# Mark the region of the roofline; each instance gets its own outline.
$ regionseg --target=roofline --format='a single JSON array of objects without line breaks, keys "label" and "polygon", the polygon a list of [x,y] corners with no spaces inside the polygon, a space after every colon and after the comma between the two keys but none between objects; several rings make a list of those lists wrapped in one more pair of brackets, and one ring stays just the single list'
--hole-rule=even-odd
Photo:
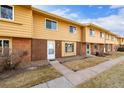
[{"label": "roofline", "polygon": [[70,22],[70,23],[78,25],[84,27],[84,25],[83,24],[69,19],[59,16],[55,14],[51,13],[38,9],[34,7],[32,7],[32,10],[46,15],[59,19],[64,20],[62,21]]},{"label": "roofline", "polygon": [[124,39],[124,37],[119,36],[121,37],[118,38]]},{"label": "roofline", "polygon": [[97,25],[93,23],[86,23],[88,24],[84,23],[80,23],[66,18],[59,16],[55,14],[44,11],[34,7],[32,7],[32,10],[37,12],[40,13],[53,17],[67,22],[71,22],[70,23],[78,25],[82,27],[92,26],[102,30],[106,32],[119,38],[124,38],[124,37],[119,36],[119,35],[112,32],[111,31]]},{"label": "roofline", "polygon": [[93,23],[88,23],[84,25],[87,26],[92,26],[102,30],[110,34],[115,36],[120,37],[119,35],[112,32],[111,31],[104,28]]}]

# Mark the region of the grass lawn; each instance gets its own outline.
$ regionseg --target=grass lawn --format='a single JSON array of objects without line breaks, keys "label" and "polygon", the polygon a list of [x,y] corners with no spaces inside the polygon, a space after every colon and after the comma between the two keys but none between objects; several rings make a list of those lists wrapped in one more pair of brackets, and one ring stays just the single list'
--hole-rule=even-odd
[{"label": "grass lawn", "polygon": [[37,69],[24,72],[11,77],[3,80],[0,80],[0,87],[6,87],[4,88],[8,87],[12,87],[10,88],[15,87],[13,88],[22,87],[30,87],[34,85],[48,81],[56,78],[61,76],[61,74],[56,71],[53,67],[49,66],[43,66],[45,67],[41,67]]},{"label": "grass lawn", "polygon": [[111,59],[116,58],[120,56],[123,56],[124,54],[124,52],[115,52],[110,55],[105,56],[107,57],[92,57],[79,60],[76,60],[63,63],[63,64],[69,68],[70,69],[75,70],[79,70],[94,66],[106,61],[110,60]]},{"label": "grass lawn", "polygon": [[124,62],[123,62],[119,64],[111,68],[111,69],[100,74],[94,78],[93,78],[86,82],[82,84],[81,84],[78,86],[76,87],[83,88],[124,88]]}]

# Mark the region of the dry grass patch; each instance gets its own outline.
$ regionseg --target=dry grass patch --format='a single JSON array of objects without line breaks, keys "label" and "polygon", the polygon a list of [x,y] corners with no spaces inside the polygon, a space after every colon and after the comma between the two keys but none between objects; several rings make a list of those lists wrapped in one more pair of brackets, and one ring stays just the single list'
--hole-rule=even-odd
[{"label": "dry grass patch", "polygon": [[81,88],[124,88],[124,62],[122,63],[117,65],[111,68],[111,69],[100,74],[94,78],[93,78],[90,80],[84,83],[79,85],[78,87]]},{"label": "dry grass patch", "polygon": [[9,87],[15,87],[13,88],[22,87],[30,87],[34,85],[48,81],[56,78],[61,76],[61,74],[56,71],[53,67],[49,66],[43,66],[45,67],[41,67],[37,69],[24,72],[25,73],[21,73],[6,79],[2,80],[0,80],[0,87],[6,87],[4,88]]},{"label": "dry grass patch", "polygon": [[92,57],[79,60],[69,61],[64,63],[62,63],[66,66],[70,69],[71,69],[75,71],[82,69],[83,69],[97,65],[103,62],[107,61],[111,59],[116,58],[120,56],[123,56],[124,54],[124,52],[115,52],[110,55],[105,56],[107,57]]},{"label": "dry grass patch", "polygon": [[68,67],[68,68],[73,70],[76,71],[82,69],[83,69],[97,65],[103,62],[109,60],[106,58],[98,57],[94,57],[92,58],[84,58],[86,59],[72,61],[63,63],[64,65]]},{"label": "dry grass patch", "polygon": [[111,59],[116,58],[122,56],[124,56],[124,52],[115,52],[110,55],[108,55],[105,57]]}]

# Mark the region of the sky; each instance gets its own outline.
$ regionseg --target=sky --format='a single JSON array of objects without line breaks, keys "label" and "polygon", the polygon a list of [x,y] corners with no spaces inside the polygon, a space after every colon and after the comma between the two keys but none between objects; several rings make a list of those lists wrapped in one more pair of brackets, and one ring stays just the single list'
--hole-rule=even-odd
[{"label": "sky", "polygon": [[36,5],[32,7],[35,7],[42,10],[53,13],[66,18],[82,23],[93,23],[105,28],[106,29],[107,29],[115,33],[121,35],[119,36],[124,36],[124,6],[118,5],[114,6],[116,5]]}]

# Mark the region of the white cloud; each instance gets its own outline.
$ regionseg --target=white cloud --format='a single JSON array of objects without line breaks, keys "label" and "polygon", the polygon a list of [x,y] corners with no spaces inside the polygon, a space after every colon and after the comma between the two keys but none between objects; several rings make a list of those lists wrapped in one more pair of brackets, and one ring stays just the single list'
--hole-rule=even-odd
[{"label": "white cloud", "polygon": [[102,9],[103,7],[102,6],[92,5],[87,6],[91,8],[94,7],[98,6],[97,7],[98,9]]},{"label": "white cloud", "polygon": [[52,13],[65,17],[73,20],[78,21],[82,23],[90,23],[88,22],[93,23],[94,23],[107,29],[112,31],[113,32],[118,34],[122,36],[124,36],[124,8],[120,8],[117,14],[115,15],[110,15],[105,17],[101,17],[92,19],[88,18],[81,18],[79,14],[77,13],[70,12],[72,11],[70,9],[66,9],[62,8],[64,9],[58,9],[54,11],[52,11]]},{"label": "white cloud", "polygon": [[94,23],[103,27],[109,30],[111,30],[111,31],[121,35],[124,36],[124,8],[121,7],[123,6],[111,6],[111,8],[116,9],[114,8],[118,8],[118,13],[114,15],[110,15],[105,17],[100,17],[92,19],[80,16],[79,13],[74,12],[73,13],[71,9],[64,8],[60,9],[55,9],[57,10],[53,11],[50,12],[64,17],[70,19],[81,22],[82,23],[90,23],[88,22]]},{"label": "white cloud", "polygon": [[112,9],[124,8],[124,5],[114,5],[110,6],[111,10]]},{"label": "white cloud", "polygon": [[93,5],[89,5],[89,7],[93,7]]},{"label": "white cloud", "polygon": [[77,13],[72,13],[70,9],[62,8],[64,9],[58,9],[54,11],[50,12],[64,17],[71,19],[75,19],[79,17],[79,14]]},{"label": "white cloud", "polygon": [[124,8],[123,8],[121,9],[120,9],[117,15],[112,15],[104,17],[102,17],[94,19],[84,19],[80,20],[80,22],[85,23],[91,22],[101,26],[109,30],[111,30],[111,31],[121,35],[124,36]]},{"label": "white cloud", "polygon": [[104,7],[100,6],[97,8],[101,9]]}]

